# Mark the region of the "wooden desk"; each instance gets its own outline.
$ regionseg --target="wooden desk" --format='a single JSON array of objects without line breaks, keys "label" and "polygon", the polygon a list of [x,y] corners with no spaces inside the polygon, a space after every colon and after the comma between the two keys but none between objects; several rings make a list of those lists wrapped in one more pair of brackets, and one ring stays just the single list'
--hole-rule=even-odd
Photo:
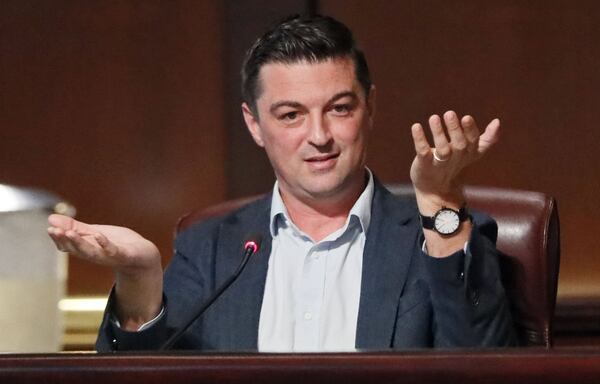
[{"label": "wooden desk", "polygon": [[142,383],[146,384],[159,383],[322,383],[487,383],[548,383],[600,383],[600,348],[580,348],[575,349],[557,349],[549,351],[533,349],[526,349],[474,351],[475,350],[397,353],[272,355],[274,354],[111,354],[73,353],[42,355],[0,355],[0,383],[80,383],[93,384]]}]

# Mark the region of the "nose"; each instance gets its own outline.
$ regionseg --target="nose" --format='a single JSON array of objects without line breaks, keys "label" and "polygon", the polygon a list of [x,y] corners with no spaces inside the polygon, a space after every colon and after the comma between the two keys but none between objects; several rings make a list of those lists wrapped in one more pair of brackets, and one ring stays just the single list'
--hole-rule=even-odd
[{"label": "nose", "polygon": [[330,143],[332,139],[331,133],[327,121],[320,115],[316,115],[311,118],[310,121],[308,140],[311,144],[317,147],[321,147],[326,145]]}]

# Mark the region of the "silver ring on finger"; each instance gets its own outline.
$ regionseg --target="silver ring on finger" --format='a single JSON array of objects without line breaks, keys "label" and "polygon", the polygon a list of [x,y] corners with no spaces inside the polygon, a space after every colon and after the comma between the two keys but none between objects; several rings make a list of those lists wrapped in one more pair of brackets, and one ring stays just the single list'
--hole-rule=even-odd
[{"label": "silver ring on finger", "polygon": [[448,161],[448,157],[447,159],[443,159],[439,157],[437,153],[437,152],[435,147],[432,151],[434,159],[439,162],[443,162]]}]

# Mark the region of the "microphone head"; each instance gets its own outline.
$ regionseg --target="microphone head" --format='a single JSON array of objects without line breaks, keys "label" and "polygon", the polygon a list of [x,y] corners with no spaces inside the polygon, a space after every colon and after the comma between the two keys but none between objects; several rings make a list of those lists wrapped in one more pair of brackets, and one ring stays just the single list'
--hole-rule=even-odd
[{"label": "microphone head", "polygon": [[250,249],[252,254],[256,253],[259,249],[261,241],[261,236],[256,235],[252,235],[247,237],[247,240],[244,245],[244,250],[248,251]]}]

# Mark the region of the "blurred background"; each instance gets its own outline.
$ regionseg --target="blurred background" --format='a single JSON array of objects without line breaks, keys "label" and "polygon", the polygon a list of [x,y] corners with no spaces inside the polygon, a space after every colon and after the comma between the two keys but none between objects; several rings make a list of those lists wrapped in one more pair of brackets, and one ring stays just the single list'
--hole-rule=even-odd
[{"label": "blurred background", "polygon": [[[171,257],[174,222],[185,212],[231,198],[264,192],[272,188],[273,174],[264,154],[253,144],[240,116],[239,69],[244,52],[256,37],[277,20],[291,13],[317,12],[337,17],[351,27],[366,54],[377,89],[376,131],[371,143],[368,164],[383,182],[409,182],[409,169],[413,156],[410,129],[412,122],[426,122],[429,115],[452,109],[473,115],[483,128],[495,116],[502,120],[502,141],[486,159],[469,171],[468,183],[545,192],[558,200],[561,224],[562,256],[559,286],[559,311],[572,315],[572,321],[597,321],[598,327],[564,335],[563,343],[589,343],[600,335],[600,250],[598,239],[600,168],[597,152],[600,135],[597,125],[600,95],[600,1],[482,1],[413,0],[409,1],[289,0],[203,0],[144,1],[6,0],[0,2],[0,184],[38,188],[56,193],[77,209],[77,219],[93,223],[107,223],[131,227],[160,246],[165,265]],[[62,304],[67,318],[63,349],[90,349],[104,299],[112,284],[112,272],[69,258],[66,296],[71,300],[97,299],[87,310]],[[5,264],[1,276],[10,274]]]}]

